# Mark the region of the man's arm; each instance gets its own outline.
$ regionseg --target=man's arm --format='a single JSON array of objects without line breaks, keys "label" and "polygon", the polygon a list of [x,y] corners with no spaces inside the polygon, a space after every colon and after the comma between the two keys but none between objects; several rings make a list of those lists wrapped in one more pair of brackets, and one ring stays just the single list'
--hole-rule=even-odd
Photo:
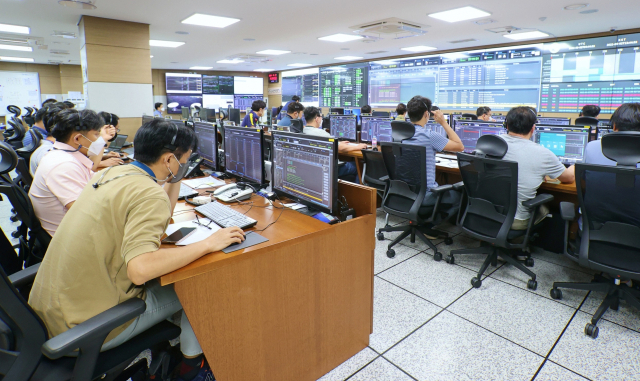
[{"label": "man's arm", "polygon": [[[101,137],[105,140],[103,141],[107,142],[114,137],[116,133],[115,127],[108,125],[104,125],[101,130]],[[101,164],[104,153],[104,148],[101,153],[95,156],[89,157],[89,158],[94,164],[92,168],[93,171],[96,172],[101,168]]]},{"label": "man's arm", "polygon": [[353,151],[359,151],[367,148],[367,144],[350,144],[349,142],[345,141],[340,141],[338,145],[338,152],[341,153],[345,153]]},{"label": "man's arm", "polygon": [[171,209],[172,215],[178,200],[181,185],[181,181],[177,183],[166,183],[163,187],[169,198],[171,205]]},{"label": "man's arm", "polygon": [[435,110],[434,113],[434,120],[440,124],[445,130],[447,134],[449,141],[445,146],[443,150],[451,152],[461,152],[464,150],[464,146],[461,140],[454,130],[449,125],[441,110]]},{"label": "man's arm", "polygon": [[563,183],[571,183],[575,182],[575,165],[570,166],[570,167],[565,169],[563,173],[559,176],[558,175],[558,180],[559,180]]}]

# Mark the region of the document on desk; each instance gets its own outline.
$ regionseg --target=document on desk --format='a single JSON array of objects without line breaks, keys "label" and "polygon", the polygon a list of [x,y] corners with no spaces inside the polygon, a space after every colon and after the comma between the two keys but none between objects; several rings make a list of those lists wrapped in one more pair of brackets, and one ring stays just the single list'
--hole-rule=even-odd
[{"label": "document on desk", "polygon": [[223,181],[215,178],[211,176],[206,177],[187,180],[183,180],[182,183],[194,189],[221,186],[227,184]]},{"label": "document on desk", "polygon": [[220,229],[220,227],[207,218],[201,218],[198,220],[194,219],[194,220],[171,224],[167,227],[166,234],[170,235],[181,228],[188,227],[197,228],[193,233],[176,243],[176,245],[183,246],[202,241],[210,236]]}]

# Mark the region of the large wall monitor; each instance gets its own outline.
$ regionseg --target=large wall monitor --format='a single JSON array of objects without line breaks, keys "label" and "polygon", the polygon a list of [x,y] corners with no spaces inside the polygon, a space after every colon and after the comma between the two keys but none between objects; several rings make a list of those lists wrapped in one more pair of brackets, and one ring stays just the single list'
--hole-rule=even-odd
[{"label": "large wall monitor", "polygon": [[210,75],[203,75],[202,80],[203,84],[202,86],[203,90],[203,94],[220,95],[234,95],[234,76]]},{"label": "large wall monitor", "polygon": [[315,68],[311,69],[305,69],[282,72],[282,101],[283,105],[292,100],[292,96],[296,95],[301,98],[300,102],[306,106],[319,106],[319,68]]},{"label": "large wall monitor", "polygon": [[264,79],[256,77],[242,77],[234,76],[234,94],[241,95],[264,95]]},{"label": "large wall monitor", "polygon": [[166,73],[166,93],[181,94],[202,94],[202,74],[170,73]]},{"label": "large wall monitor", "polygon": [[353,64],[320,68],[320,107],[360,107],[368,104],[368,63],[361,63],[359,64]]}]

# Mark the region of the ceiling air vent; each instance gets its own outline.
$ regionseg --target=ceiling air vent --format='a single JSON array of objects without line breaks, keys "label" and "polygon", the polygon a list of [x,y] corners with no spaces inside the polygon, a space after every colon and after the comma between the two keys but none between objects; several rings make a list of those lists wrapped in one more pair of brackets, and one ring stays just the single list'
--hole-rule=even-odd
[{"label": "ceiling air vent", "polygon": [[69,51],[63,50],[52,50],[54,49],[50,50],[50,53],[56,55],[69,55]]},{"label": "ceiling air vent", "polygon": [[478,40],[471,38],[467,39],[466,39],[451,41],[449,41],[449,43],[454,44],[464,43],[469,42],[473,42]]},{"label": "ceiling air vent", "polygon": [[59,0],[58,3],[63,6],[75,8],[92,10],[97,8],[96,4],[97,0]]},{"label": "ceiling air vent", "polygon": [[227,57],[226,58],[226,59],[233,60],[241,60],[245,62],[256,63],[263,63],[273,61],[270,57],[262,55],[259,55],[244,53],[240,54],[238,54]]},{"label": "ceiling air vent", "polygon": [[399,39],[424,35],[428,32],[424,29],[429,25],[421,25],[394,17],[370,22],[350,27],[357,34],[369,39],[377,40],[386,38]]},{"label": "ceiling air vent", "polygon": [[59,37],[69,39],[74,39],[76,38],[76,34],[73,32],[59,31],[55,31],[50,35],[54,37]]},{"label": "ceiling air vent", "polygon": [[388,51],[374,51],[372,52],[368,52],[364,54],[377,54],[388,53]]},{"label": "ceiling air vent", "polygon": [[498,34],[502,34],[509,33],[513,31],[519,30],[521,29],[513,26],[504,26],[506,27],[502,27],[486,29],[487,31]]}]

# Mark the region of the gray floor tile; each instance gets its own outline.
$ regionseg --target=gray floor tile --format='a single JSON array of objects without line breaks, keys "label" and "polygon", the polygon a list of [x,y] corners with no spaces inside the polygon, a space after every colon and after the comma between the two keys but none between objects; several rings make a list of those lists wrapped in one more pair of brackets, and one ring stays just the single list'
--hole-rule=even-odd
[{"label": "gray floor tile", "polygon": [[441,307],[445,307],[463,294],[471,288],[470,280],[475,274],[468,270],[456,265],[450,265],[443,261],[436,262],[431,255],[421,253],[379,274],[379,276]]},{"label": "gray floor tile", "polygon": [[[443,258],[446,258],[452,250],[475,248],[480,246],[480,241],[477,240],[468,236],[463,233],[454,237],[453,240],[453,244],[449,245],[442,243],[438,245],[438,250],[443,254]],[[461,255],[454,256],[456,264],[466,268],[477,273],[481,267],[487,256],[486,254],[459,254]],[[497,267],[489,266],[484,274],[485,276],[494,272],[503,262],[499,259]]]},{"label": "gray floor tile", "polygon": [[481,288],[471,290],[447,309],[493,332],[545,357],[576,310],[551,300],[543,298],[532,293],[490,278],[483,280]]},{"label": "gray floor tile", "polygon": [[584,327],[590,321],[591,316],[579,311],[548,358],[553,361],[584,376],[594,380],[638,380],[640,373],[640,333],[636,332],[602,319],[598,324],[599,330],[599,337],[595,340],[584,334]]},{"label": "gray floor tile", "polygon": [[[378,211],[376,215],[376,230],[385,226],[385,219],[386,213],[384,212]],[[401,218],[391,215],[389,215],[389,222],[388,220],[389,225],[396,225],[408,221],[405,219]]]},{"label": "gray floor tile", "polygon": [[373,332],[370,336],[370,347],[380,353],[385,351],[430,319],[442,309],[377,277],[374,280],[374,327]]},{"label": "gray floor tile", "polygon": [[[604,315],[603,318],[610,321],[634,330],[640,332],[640,311],[632,307],[623,299],[620,303],[618,311],[609,309]],[[606,294],[601,292],[591,292],[580,310],[591,315],[593,315],[605,298]],[[564,297],[565,291],[570,291],[567,289],[562,289],[563,295]]]},{"label": "gray floor tile", "polygon": [[[552,287],[554,282],[588,282],[592,279],[592,275],[581,272],[552,263],[541,260],[534,259],[534,267],[529,269],[537,275],[536,279],[538,283],[537,290],[531,291],[546,298],[551,299],[549,292]],[[527,281],[531,278],[527,275],[512,265],[506,264],[492,274],[491,278],[498,279],[523,289],[527,289]],[[588,291],[562,289],[563,297],[559,302],[577,308],[584,299]]]},{"label": "gray floor tile", "polygon": [[386,240],[380,241],[376,240],[376,246],[374,258],[374,273],[377,274],[419,253],[419,251],[402,245],[394,245],[395,257],[391,258],[387,257],[387,248],[390,241]]},{"label": "gray floor tile", "polygon": [[[405,239],[401,241],[401,244],[415,249],[420,251],[424,251],[431,250],[428,245],[421,240],[417,237],[416,238],[414,243],[410,243],[410,237],[406,237]],[[441,243],[444,241],[441,237],[431,241],[434,245],[438,245]],[[438,248],[440,251],[439,247],[439,245]]]},{"label": "gray floor tile", "polygon": [[318,381],[342,381],[346,379],[377,357],[379,355],[374,351],[367,347],[319,379]]},{"label": "gray floor tile", "polygon": [[576,262],[564,255],[550,252],[544,250],[538,247],[532,246],[531,249],[532,257],[535,259],[541,259],[548,262],[557,264],[563,266],[568,267],[575,270],[591,274],[594,272],[586,268],[582,267]]},{"label": "gray floor tile", "polygon": [[536,377],[534,381],[560,381],[558,380],[567,381],[589,381],[585,378],[554,363],[550,361],[547,361]]},{"label": "gray floor tile", "polygon": [[388,361],[381,357],[380,357],[354,375],[348,381],[409,381],[413,379],[399,369]]},{"label": "gray floor tile", "polygon": [[456,235],[462,232],[462,229],[456,225],[448,221],[445,221],[436,227],[436,229],[448,232],[452,235]]},{"label": "gray floor tile", "polygon": [[537,370],[543,358],[498,336],[448,312],[444,311],[383,355],[386,358],[414,377],[420,380],[497,380],[515,381],[520,380],[530,380]]}]

